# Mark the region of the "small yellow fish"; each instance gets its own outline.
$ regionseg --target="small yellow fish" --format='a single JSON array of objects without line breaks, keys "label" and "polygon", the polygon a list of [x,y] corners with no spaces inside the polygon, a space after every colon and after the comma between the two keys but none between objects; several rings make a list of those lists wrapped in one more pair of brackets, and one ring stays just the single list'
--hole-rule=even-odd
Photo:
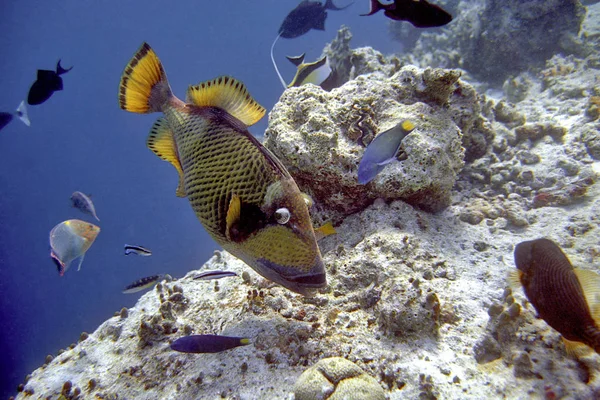
[{"label": "small yellow fish", "polygon": [[49,238],[51,249],[50,255],[57,266],[60,276],[63,276],[70,266],[72,261],[79,258],[78,267],[79,271],[85,254],[95,240],[100,231],[99,227],[90,223],[75,219],[71,219],[58,224],[51,230]]},{"label": "small yellow fish", "polygon": [[241,259],[263,276],[295,292],[307,295],[326,285],[326,275],[305,199],[292,177],[280,161],[248,132],[247,127],[261,119],[266,111],[252,98],[242,83],[230,77],[221,77],[188,88],[186,103],[173,95],[164,70],[157,56],[148,44],[144,43],[126,67],[121,79],[119,91],[119,104],[122,109],[137,113],[161,112],[165,115],[154,124],[147,141],[148,146],[156,155],[172,164],[178,172],[179,182],[176,193],[179,197],[187,197],[196,215],[210,235],[226,250]]}]

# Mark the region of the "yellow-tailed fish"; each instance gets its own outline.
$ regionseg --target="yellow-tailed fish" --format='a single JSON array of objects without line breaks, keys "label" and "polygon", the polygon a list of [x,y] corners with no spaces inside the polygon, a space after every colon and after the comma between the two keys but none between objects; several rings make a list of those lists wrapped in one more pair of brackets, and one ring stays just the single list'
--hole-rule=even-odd
[{"label": "yellow-tailed fish", "polygon": [[100,231],[99,227],[90,223],[75,219],[71,219],[58,224],[51,230],[49,238],[51,249],[50,255],[57,266],[60,276],[63,276],[74,260],[79,259],[78,266],[79,271],[85,254],[95,240]]},{"label": "yellow-tailed fish", "polygon": [[521,285],[528,299],[536,310],[539,316],[562,335],[568,353],[575,355],[583,355],[591,348],[600,354],[600,276],[595,272],[588,270],[574,269],[570,261],[557,244],[548,239],[542,238],[517,244],[514,251],[514,258],[517,269],[509,274],[509,280],[513,286]]},{"label": "yellow-tailed fish", "polygon": [[257,122],[265,114],[265,109],[252,98],[242,83],[230,77],[221,77],[188,88],[186,103],[173,95],[164,70],[157,56],[148,44],[144,43],[126,67],[121,79],[119,91],[119,104],[122,109],[137,113],[161,112],[165,115],[154,124],[147,141],[148,146],[156,155],[172,164],[180,175],[176,194],[181,197],[187,196],[195,213],[207,231],[223,248],[244,261],[263,276],[295,292],[307,295],[326,285],[325,271],[305,200],[293,179],[281,162],[248,132],[247,127]]}]

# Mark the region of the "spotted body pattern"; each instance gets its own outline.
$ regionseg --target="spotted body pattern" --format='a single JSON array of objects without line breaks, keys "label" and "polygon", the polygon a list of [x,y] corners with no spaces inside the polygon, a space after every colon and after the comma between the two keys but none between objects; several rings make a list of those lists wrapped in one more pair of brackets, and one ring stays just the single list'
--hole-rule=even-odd
[{"label": "spotted body pattern", "polygon": [[[141,113],[162,111],[165,116],[156,122],[148,139],[148,146],[160,157],[174,165],[180,176],[177,196],[187,196],[196,215],[213,238],[225,249],[245,262],[265,277],[299,293],[307,295],[326,285],[325,272],[304,198],[293,179],[279,160],[247,131],[247,126],[257,122],[266,111],[252,99],[242,83],[230,77],[222,77],[190,87],[184,103],[172,94],[163,69],[155,54],[145,43],[126,68],[122,78],[119,98],[121,109]],[[290,216],[284,221],[278,220],[278,210],[285,210]]]}]

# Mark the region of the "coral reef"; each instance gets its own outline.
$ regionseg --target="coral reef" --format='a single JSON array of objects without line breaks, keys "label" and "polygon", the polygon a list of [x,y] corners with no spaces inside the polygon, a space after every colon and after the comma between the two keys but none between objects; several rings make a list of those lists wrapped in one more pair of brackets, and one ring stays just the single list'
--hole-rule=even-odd
[{"label": "coral reef", "polygon": [[[460,74],[451,70],[422,70],[407,65],[389,78],[380,73],[362,75],[329,93],[309,84],[286,91],[271,113],[269,127],[265,133],[265,145],[284,161],[300,186],[308,187],[330,219],[338,220],[363,208],[376,198],[401,199],[428,211],[440,211],[450,204],[450,191],[463,164],[462,136],[466,133],[471,137],[482,125],[479,98],[471,87],[459,79]],[[356,178],[357,167],[364,149],[376,134],[396,125],[406,118],[413,121],[417,128],[402,142],[403,162],[392,163],[368,185],[358,185]]]},{"label": "coral reef", "polygon": [[[375,57],[382,70],[360,74],[331,93],[309,85],[287,90],[273,111],[266,142],[297,178],[300,188],[314,196],[316,219],[335,219],[337,233],[319,241],[330,284],[311,298],[304,298],[263,279],[235,257],[219,251],[201,268],[234,270],[240,277],[215,282],[194,280],[196,270],[179,279],[167,279],[142,296],[134,307],[120,310],[93,332],[82,334],[77,343],[46,357],[45,364],[31,373],[18,388],[17,398],[179,399],[184,398],[273,399],[290,398],[296,385],[296,398],[303,398],[303,382],[321,382],[326,388],[311,384],[321,394],[341,395],[347,382],[357,392],[372,384],[372,394],[392,399],[509,398],[513,399],[600,398],[600,356],[594,352],[577,359],[568,355],[558,333],[539,319],[519,288],[508,287],[506,275],[514,270],[513,251],[517,242],[546,236],[559,244],[577,268],[597,270],[600,253],[600,200],[596,181],[600,165],[599,122],[591,111],[600,78],[598,55],[553,57],[543,70],[525,72],[505,81],[503,93],[483,97],[454,70],[396,67],[391,59]],[[365,187],[356,184],[356,165],[369,139],[406,117],[422,130],[404,144],[405,160],[390,166]],[[169,344],[180,336],[205,333],[249,337],[252,344],[216,354],[182,354],[171,350]],[[415,200],[397,188],[430,191],[436,174],[438,196],[432,202]],[[337,365],[346,373],[337,376]]]},{"label": "coral reef", "polygon": [[[518,1],[510,2],[494,0],[476,1],[463,1],[456,6],[457,11],[454,21],[442,29],[442,33],[434,32],[421,34],[414,47],[403,59],[407,62],[416,64],[448,68],[463,68],[478,79],[494,84],[502,84],[505,79],[533,68],[543,66],[544,62],[557,53],[585,55],[591,51],[586,39],[578,37],[585,14],[585,9],[579,0],[553,0],[541,2],[530,1],[522,2]],[[394,32],[405,30],[400,23],[393,26]],[[400,34],[394,33],[395,37],[402,38]],[[414,40],[409,40],[408,45],[413,44]]]},{"label": "coral reef", "polygon": [[339,400],[353,398],[368,400],[383,400],[386,398],[383,390],[376,380],[368,375],[360,368],[351,362],[341,357],[333,357],[323,359],[305,371],[298,379],[294,387],[295,400],[312,400],[316,399]]}]

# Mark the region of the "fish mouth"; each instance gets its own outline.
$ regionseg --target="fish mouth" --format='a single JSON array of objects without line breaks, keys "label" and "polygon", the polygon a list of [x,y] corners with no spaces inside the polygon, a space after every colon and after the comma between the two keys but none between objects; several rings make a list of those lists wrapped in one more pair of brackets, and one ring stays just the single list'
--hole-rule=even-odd
[{"label": "fish mouth", "polygon": [[319,258],[316,263],[309,269],[305,271],[291,266],[280,265],[266,259],[258,259],[255,268],[259,273],[268,279],[279,284],[292,291],[309,297],[314,296],[318,289],[325,287],[327,284],[326,275],[322,260]]}]

